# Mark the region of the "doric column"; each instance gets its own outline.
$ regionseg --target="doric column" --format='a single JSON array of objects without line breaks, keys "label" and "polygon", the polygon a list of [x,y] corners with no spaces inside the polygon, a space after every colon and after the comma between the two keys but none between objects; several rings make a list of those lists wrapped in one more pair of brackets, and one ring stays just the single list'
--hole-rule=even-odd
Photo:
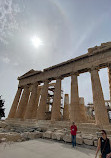
[{"label": "doric column", "polygon": [[54,98],[52,107],[51,120],[52,121],[56,121],[61,120],[60,108],[61,106],[61,78],[57,78],[55,86],[54,94]]},{"label": "doric column", "polygon": [[[109,77],[110,104],[111,104],[111,64],[109,64],[109,66],[108,66],[108,77]],[[111,105],[110,106],[111,106]]]},{"label": "doric column", "polygon": [[79,100],[80,111],[83,123],[84,121],[85,123],[87,119],[86,115],[86,112],[84,102],[84,98],[82,97],[80,97]]},{"label": "doric column", "polygon": [[108,118],[107,110],[105,106],[105,103],[102,89],[99,76],[98,71],[99,70],[93,69],[92,68],[91,73],[92,88],[93,94],[93,101],[95,113],[95,120],[97,125],[107,125],[109,123]]},{"label": "doric column", "polygon": [[63,120],[69,120],[69,95],[67,94],[65,94],[64,99],[64,105],[63,116]]},{"label": "doric column", "polygon": [[70,120],[76,122],[82,122],[82,117],[80,111],[79,100],[78,89],[78,85],[77,74],[72,74],[71,77],[71,100],[70,115]]},{"label": "doric column", "polygon": [[42,89],[41,94],[40,104],[38,108],[37,115],[37,119],[40,120],[45,120],[46,119],[45,115],[46,109],[47,100],[48,92],[49,81],[47,79],[44,83],[44,85]]},{"label": "doric column", "polygon": [[34,83],[32,87],[32,91],[29,102],[28,102],[26,110],[24,117],[24,119],[31,119],[32,118],[32,114],[34,106],[36,99],[37,95],[37,91],[38,83]]},{"label": "doric column", "polygon": [[15,97],[10,111],[8,117],[9,118],[14,118],[17,108],[20,97],[22,90],[23,89],[18,87],[18,89]]},{"label": "doric column", "polygon": [[30,92],[29,89],[29,88],[30,87],[26,86],[25,85],[24,90],[19,104],[18,109],[16,112],[15,118],[23,118],[24,116],[25,111],[27,106],[28,101]]},{"label": "doric column", "polygon": [[41,87],[38,86],[37,90],[37,94],[35,103],[34,103],[32,115],[32,119],[36,119],[37,117],[37,112],[39,100],[40,97]]}]

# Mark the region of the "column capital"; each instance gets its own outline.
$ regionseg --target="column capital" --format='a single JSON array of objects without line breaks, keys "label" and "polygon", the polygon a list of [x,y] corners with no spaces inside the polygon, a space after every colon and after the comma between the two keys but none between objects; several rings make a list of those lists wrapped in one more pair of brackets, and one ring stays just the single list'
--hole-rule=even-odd
[{"label": "column capital", "polygon": [[31,86],[28,84],[26,85],[24,85],[23,88],[29,88]]},{"label": "column capital", "polygon": [[60,76],[58,76],[55,78],[56,80],[59,79],[61,80],[65,77]]},{"label": "column capital", "polygon": [[100,70],[99,67],[94,67],[92,66],[89,70],[89,72],[97,70],[98,72]]},{"label": "column capital", "polygon": [[36,83],[35,81],[32,85],[38,86],[39,84],[38,80]]},{"label": "column capital", "polygon": [[79,72],[71,72],[70,75],[73,76],[74,75],[79,76]]},{"label": "column capital", "polygon": [[48,79],[42,80],[43,84],[44,83],[48,82],[49,84],[50,80]]}]

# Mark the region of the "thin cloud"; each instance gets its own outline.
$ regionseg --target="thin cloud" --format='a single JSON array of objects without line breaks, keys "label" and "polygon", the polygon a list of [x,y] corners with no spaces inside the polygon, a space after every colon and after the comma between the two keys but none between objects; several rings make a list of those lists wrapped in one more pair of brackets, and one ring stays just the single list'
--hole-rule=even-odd
[{"label": "thin cloud", "polygon": [[10,59],[7,57],[2,57],[2,61],[6,64],[10,63]]}]

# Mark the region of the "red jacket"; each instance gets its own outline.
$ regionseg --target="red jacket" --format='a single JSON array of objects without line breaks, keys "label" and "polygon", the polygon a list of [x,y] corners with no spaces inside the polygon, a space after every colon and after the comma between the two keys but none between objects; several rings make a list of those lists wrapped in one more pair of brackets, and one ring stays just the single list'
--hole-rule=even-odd
[{"label": "red jacket", "polygon": [[76,125],[72,125],[71,128],[71,135],[76,135],[77,129]]}]

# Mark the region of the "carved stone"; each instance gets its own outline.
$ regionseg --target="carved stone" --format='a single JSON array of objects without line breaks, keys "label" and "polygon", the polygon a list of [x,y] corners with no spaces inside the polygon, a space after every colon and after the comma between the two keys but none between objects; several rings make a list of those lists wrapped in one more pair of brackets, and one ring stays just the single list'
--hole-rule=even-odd
[{"label": "carved stone", "polygon": [[44,85],[42,89],[41,96],[40,104],[38,108],[37,115],[37,119],[40,120],[45,120],[46,116],[45,118],[46,107],[48,92],[48,88],[49,84],[47,83],[50,81],[46,80],[44,83]]},{"label": "carved stone", "polygon": [[19,104],[18,108],[15,115],[15,118],[23,118],[25,113],[28,101],[30,92],[29,89],[29,87],[27,86],[25,86],[22,96],[22,97]]},{"label": "carved stone", "polygon": [[92,90],[93,92],[93,99],[95,114],[95,120],[97,125],[107,125],[109,123],[107,111],[105,106],[105,102],[104,99],[101,85],[99,77],[98,70],[94,69],[91,71]]},{"label": "carved stone", "polygon": [[52,112],[51,119],[52,121],[56,121],[61,120],[60,110],[61,102],[61,80],[59,77],[56,81],[55,89],[54,94],[54,99],[52,108]]},{"label": "carved stone", "polygon": [[12,105],[11,109],[9,113],[8,118],[14,118],[17,108],[20,97],[22,90],[22,88],[18,88],[17,92]]}]

